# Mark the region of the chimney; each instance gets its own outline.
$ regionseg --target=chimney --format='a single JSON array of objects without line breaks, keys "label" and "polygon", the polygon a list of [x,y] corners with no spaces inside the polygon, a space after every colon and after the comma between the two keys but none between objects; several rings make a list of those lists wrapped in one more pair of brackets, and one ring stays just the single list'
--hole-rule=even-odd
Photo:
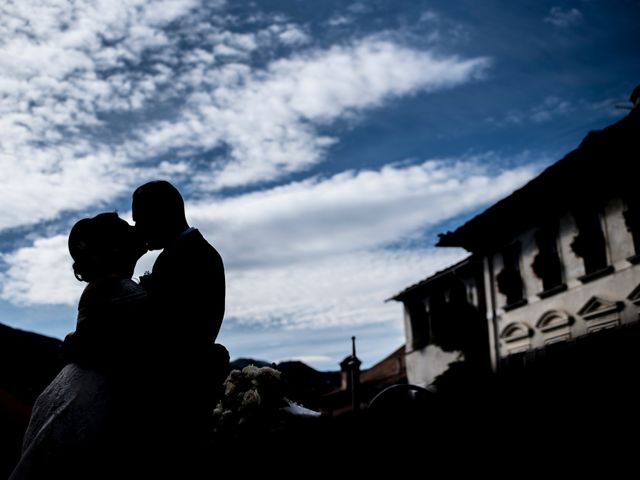
[{"label": "chimney", "polygon": [[349,390],[351,393],[352,407],[354,412],[359,409],[359,399],[358,390],[360,379],[360,369],[361,361],[356,357],[355,336],[352,336],[352,355],[348,356],[340,363],[341,371],[341,390]]}]

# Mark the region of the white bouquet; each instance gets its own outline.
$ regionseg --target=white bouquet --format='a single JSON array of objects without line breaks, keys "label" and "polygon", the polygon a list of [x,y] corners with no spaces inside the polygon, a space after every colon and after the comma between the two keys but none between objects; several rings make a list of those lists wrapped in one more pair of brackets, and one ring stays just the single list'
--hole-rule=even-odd
[{"label": "white bouquet", "polygon": [[283,384],[281,380],[281,372],[271,367],[257,367],[252,364],[240,370],[232,370],[224,383],[224,395],[213,411],[214,427],[217,433],[237,435],[249,432],[253,434],[257,432],[266,433],[280,430],[284,428],[289,417],[315,417],[320,416],[319,412],[314,412],[292,402],[285,397]]}]

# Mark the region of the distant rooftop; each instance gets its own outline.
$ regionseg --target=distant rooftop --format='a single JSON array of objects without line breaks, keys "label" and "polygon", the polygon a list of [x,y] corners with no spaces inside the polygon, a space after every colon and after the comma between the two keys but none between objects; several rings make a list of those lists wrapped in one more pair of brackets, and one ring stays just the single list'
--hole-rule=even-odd
[{"label": "distant rooftop", "polygon": [[469,256],[455,264],[437,272],[423,280],[408,287],[385,301],[397,300],[398,301],[402,301],[408,295],[414,291],[419,289],[426,284],[431,282],[440,277],[446,277],[444,276],[455,274],[456,271],[470,262],[471,256]]}]

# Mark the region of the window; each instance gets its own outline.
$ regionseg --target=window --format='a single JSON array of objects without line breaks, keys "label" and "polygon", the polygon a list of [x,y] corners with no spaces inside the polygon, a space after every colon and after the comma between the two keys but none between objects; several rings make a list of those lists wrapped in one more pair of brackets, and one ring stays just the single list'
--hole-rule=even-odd
[{"label": "window", "polygon": [[593,274],[606,273],[607,269],[607,262],[606,243],[599,214],[596,212],[586,212],[582,211],[575,214],[574,216],[579,232],[570,245],[574,253],[583,260],[585,272],[585,276],[581,279],[584,281],[594,278]]},{"label": "window", "polygon": [[435,290],[431,292],[429,299],[429,317],[432,337],[430,342],[442,347],[446,350],[445,346],[447,345],[451,335],[450,331],[451,325],[448,318],[448,306],[443,290]]},{"label": "window", "polygon": [[624,216],[627,229],[631,234],[633,239],[634,247],[636,255],[640,255],[640,199],[634,196],[629,196],[624,200],[627,206],[623,214]]},{"label": "window", "polygon": [[521,247],[519,242],[515,242],[507,247],[502,251],[503,263],[503,269],[496,277],[497,286],[500,293],[506,296],[506,308],[508,309],[517,307],[526,303],[523,293],[523,282],[520,274],[519,261]]},{"label": "window", "polygon": [[429,343],[429,317],[423,302],[418,300],[414,300],[407,304],[408,311],[409,313],[412,332],[412,348],[415,350],[421,349]]},{"label": "window", "polygon": [[462,279],[454,277],[451,281],[447,309],[447,320],[450,326],[450,337],[448,343],[450,350],[461,350],[464,354],[465,361],[479,366],[489,359],[488,344],[487,320],[485,316],[480,314],[476,307],[469,300],[467,286]]},{"label": "window", "polygon": [[534,273],[543,282],[543,292],[551,292],[557,290],[563,285],[562,272],[562,267],[559,256],[557,246],[557,229],[553,226],[547,226],[537,231],[535,235],[536,244],[538,248],[538,252],[531,266]]}]

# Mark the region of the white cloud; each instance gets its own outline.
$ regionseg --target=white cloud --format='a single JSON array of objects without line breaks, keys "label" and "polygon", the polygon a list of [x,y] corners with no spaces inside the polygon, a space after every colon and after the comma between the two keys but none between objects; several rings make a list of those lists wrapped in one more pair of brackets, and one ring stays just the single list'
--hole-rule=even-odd
[{"label": "white cloud", "polygon": [[123,193],[127,187],[131,172],[118,169],[122,164],[121,159],[114,158],[106,152],[97,152],[93,154],[86,152],[82,155],[69,149],[61,148],[54,149],[22,149],[24,156],[18,152],[12,155],[0,154],[0,181],[5,208],[0,211],[0,230],[54,217],[62,211],[72,208],[82,209],[106,201]]},{"label": "white cloud", "polygon": [[[160,155],[170,150],[181,149],[196,154],[220,148],[228,148],[227,155],[210,154],[211,170],[196,173],[194,179],[204,191],[274,180],[293,172],[302,170],[323,160],[326,149],[338,139],[319,134],[319,129],[339,119],[380,105],[399,96],[442,89],[472,80],[482,74],[488,64],[488,59],[478,58],[463,60],[453,56],[441,57],[374,37],[369,37],[359,41],[322,50],[312,50],[270,63],[264,70],[257,70],[238,63],[231,63],[213,68],[206,64],[188,71],[179,81],[196,89],[186,101],[185,107],[179,116],[150,125],[137,134],[138,140],[127,145],[127,151],[137,154],[143,150],[148,155]],[[286,31],[292,31],[289,24]]]},{"label": "white cloud", "polygon": [[438,15],[435,11],[431,10],[425,10],[420,16],[419,20],[420,22],[429,23],[435,22],[439,20],[440,19],[440,15]]},{"label": "white cloud", "polygon": [[[130,189],[134,176],[140,172],[123,153],[109,144],[113,136],[101,115],[113,111],[139,109],[155,94],[158,86],[169,77],[163,70],[145,75],[134,71],[129,74],[107,72],[123,68],[125,62],[139,63],[144,54],[166,47],[169,42],[163,30],[166,25],[189,12],[197,3],[192,0],[163,1],[154,5],[142,1],[80,2],[52,1],[33,3],[25,2],[3,3],[0,7],[0,114],[0,181],[3,193],[3,208],[0,214],[0,230],[53,218],[64,210],[80,209],[110,201]],[[98,130],[107,140],[97,140],[90,129]]]},{"label": "white cloud", "polygon": [[544,21],[551,24],[556,27],[563,28],[575,25],[581,22],[583,18],[582,14],[577,8],[572,8],[564,10],[563,7],[555,6],[550,9],[548,16],[544,18]]},{"label": "white cloud", "polygon": [[[238,271],[227,270],[227,315],[219,341],[228,347],[233,358],[247,356],[273,361],[297,359],[319,368],[336,368],[338,361],[350,352],[350,335],[358,336],[358,354],[367,367],[403,343],[402,308],[396,302],[384,303],[385,299],[436,271],[457,261],[464,255],[461,251],[449,249],[429,249],[406,252],[371,251],[355,255],[344,255],[305,264]],[[84,284],[73,278],[70,258],[66,250],[66,236],[37,240],[32,246],[2,257],[12,267],[0,277],[0,297],[22,305],[62,303],[76,306]],[[148,257],[140,270],[148,269],[154,259]],[[73,322],[69,321],[59,335],[73,328]],[[260,335],[255,335],[255,327],[259,327]],[[19,322],[16,327],[25,327]]]},{"label": "white cloud", "polygon": [[297,25],[289,23],[284,25],[275,25],[271,28],[281,43],[285,45],[303,45],[311,42],[310,36],[302,29]]},{"label": "white cloud", "polygon": [[519,111],[513,110],[508,112],[504,119],[498,120],[491,118],[487,119],[487,122],[499,125],[520,124],[527,122],[542,123],[549,121],[557,117],[565,116],[575,111],[576,107],[571,101],[552,96],[546,97],[542,102],[527,109]]},{"label": "white cloud", "polygon": [[554,117],[570,113],[573,107],[569,101],[563,100],[556,97],[547,97],[542,104],[533,108],[531,114],[531,119],[538,124],[549,120]]},{"label": "white cloud", "polygon": [[286,329],[320,329],[347,325],[352,326],[398,321],[399,317],[397,305],[383,301],[406,287],[459,260],[465,255],[461,250],[426,250],[398,251],[377,250],[340,255],[288,265],[232,271],[228,272],[228,316],[245,325],[257,324],[282,327]]},{"label": "white cloud", "polygon": [[[230,147],[228,163],[221,167],[215,167],[213,174],[198,177],[204,188],[217,188],[242,185],[274,179],[317,163],[335,139],[317,135],[317,126],[325,125],[341,117],[361,110],[378,106],[392,98],[421,91],[431,91],[466,82],[480,75],[489,62],[481,58],[462,60],[454,57],[438,58],[427,52],[423,52],[374,38],[367,38],[353,45],[332,47],[328,50],[277,61],[271,64],[268,69],[247,81],[241,90],[215,91],[208,104],[200,104],[199,118],[202,130],[219,130],[219,142]],[[172,129],[173,123],[165,127]]]},{"label": "white cloud", "polygon": [[429,161],[419,165],[404,167],[387,166],[377,171],[344,172],[327,179],[311,179],[268,190],[220,200],[191,203],[188,208],[189,217],[217,246],[228,263],[237,268],[249,265],[280,264],[382,247],[480,205],[492,202],[511,192],[533,176],[538,166],[532,166],[497,173],[488,171],[487,166],[499,159],[494,155],[489,154],[466,161]]},{"label": "white cloud", "polygon": [[331,27],[336,27],[341,26],[348,25],[354,22],[355,19],[353,17],[337,14],[333,16],[327,21],[327,24]]},{"label": "white cloud", "polygon": [[[304,27],[281,18],[255,32],[231,31],[211,10],[223,2],[203,4],[195,0],[80,2],[45,1],[35,6],[26,1],[0,5],[0,173],[0,183],[6,192],[0,230],[55,218],[60,212],[108,203],[131,190],[135,178],[148,178],[157,171],[149,168],[163,155],[180,159],[176,167],[170,165],[163,171],[199,170],[193,178],[204,191],[276,179],[322,161],[329,146],[339,140],[319,132],[331,122],[380,105],[395,97],[452,86],[476,78],[488,64],[485,58],[442,57],[374,37],[343,43],[323,50],[311,47],[275,61],[276,47],[292,50],[313,43]],[[251,63],[251,56],[257,51],[265,61],[263,68]],[[209,170],[203,174],[201,161],[200,155],[209,155]]]},{"label": "white cloud", "polygon": [[[96,120],[96,112],[124,107],[126,103],[112,101],[120,94],[146,90],[145,84],[152,76],[127,78],[134,86],[127,86],[128,92],[119,92],[108,71],[124,67],[126,62],[139,63],[143,54],[168,46],[169,40],[163,30],[166,25],[189,12],[196,4],[195,0],[167,1],[155,5],[141,0],[127,1],[114,0],[109,2],[41,2],[37,7],[28,2],[17,2],[3,5],[0,17],[0,62],[1,72],[0,93],[6,96],[2,107],[16,115],[24,114],[24,119],[33,118],[28,124],[34,139],[40,138],[43,128],[77,126],[72,117],[49,117],[50,109],[62,104],[70,109],[70,114],[76,111]],[[38,121],[43,118],[48,121],[41,126]],[[161,13],[157,6],[164,8]]]},{"label": "white cloud", "polygon": [[371,7],[367,5],[363,2],[358,1],[351,4],[347,7],[347,10],[355,14],[361,14],[369,12],[371,9]]},{"label": "white cloud", "polygon": [[[304,28],[283,18],[255,32],[229,31],[223,20],[199,16],[205,6],[195,0],[82,2],[46,1],[36,7],[24,1],[0,5],[0,180],[4,194],[0,230],[50,219],[67,210],[103,206],[130,192],[134,184],[161,173],[171,177],[199,173],[196,179],[206,199],[189,205],[190,216],[221,251],[229,268],[229,315],[241,323],[264,322],[296,327],[362,324],[396,319],[398,310],[381,302],[399,289],[458,258],[461,252],[420,250],[392,251],[385,247],[443,219],[507,192],[531,173],[527,170],[491,174],[475,162],[462,165],[429,162],[412,167],[387,167],[377,171],[345,172],[326,179],[318,178],[228,199],[207,198],[206,191],[276,179],[323,161],[328,147],[340,139],[320,133],[339,119],[350,118],[402,96],[448,88],[478,78],[488,66],[488,59],[440,56],[376,36],[347,41],[320,50]],[[36,239],[32,245],[1,255],[0,298],[22,305],[75,304],[83,284],[74,279],[64,236]],[[212,151],[208,173],[200,172],[201,155]],[[138,269],[149,270],[153,258],[147,256]],[[290,52],[287,58],[274,59],[274,50]],[[263,57],[262,67],[250,61],[258,53]],[[168,154],[179,161],[158,163]]]},{"label": "white cloud", "polygon": [[[465,254],[459,250],[431,250],[393,251],[380,250],[338,255],[291,264],[240,269],[227,268],[227,317],[245,325],[257,324],[295,328],[324,328],[343,325],[361,325],[395,320],[398,314],[396,306],[383,303],[385,299],[430,274],[460,259]],[[84,285],[74,278],[71,266],[72,262],[67,251],[66,236],[38,239],[32,245],[2,256],[2,260],[10,267],[0,278],[0,297],[18,305],[59,304],[76,305]],[[153,260],[149,257],[138,271],[149,270]]]},{"label": "white cloud", "polygon": [[74,145],[50,148],[32,149],[27,146],[12,154],[0,153],[0,186],[2,184],[3,208],[0,212],[0,230],[53,218],[62,212],[69,210],[80,210],[90,208],[112,210],[116,209],[110,203],[120,196],[131,194],[132,187],[142,179],[151,179],[155,177],[178,176],[185,173],[187,166],[183,163],[172,163],[162,162],[157,165],[141,168],[130,165],[127,160],[121,153],[102,148],[92,152],[92,146],[84,142],[79,142]]},{"label": "white cloud", "polygon": [[[87,284],[79,281],[75,278],[72,267],[73,261],[68,251],[67,243],[68,239],[67,235],[57,235],[49,238],[38,238],[29,246],[20,248],[13,252],[5,254],[0,254],[0,260],[8,267],[0,276],[0,298],[18,305],[76,305],[83,289]],[[151,270],[153,263],[160,252],[156,251],[144,255],[136,266],[135,279],[144,273]]]},{"label": "white cloud", "polygon": [[[228,317],[244,325],[268,325],[289,328],[323,328],[397,321],[397,307],[382,301],[407,286],[459,260],[464,254],[461,250],[443,249],[389,250],[388,244],[408,239],[419,230],[504,196],[532,177],[535,167],[490,173],[483,165],[489,155],[472,161],[460,162],[432,161],[413,166],[386,167],[378,171],[346,172],[324,180],[316,179],[229,199],[187,204],[189,218],[221,252],[227,269],[228,289]],[[10,269],[2,281],[2,299],[25,303],[68,303],[75,300],[71,286],[75,281],[62,266],[61,258],[67,258],[66,243],[58,238],[42,240],[4,257]],[[37,283],[42,274],[57,286],[49,291]],[[150,269],[153,258],[148,256],[141,263],[137,274]],[[55,257],[55,262],[42,260]],[[60,251],[53,256],[53,247]]]},{"label": "white cloud", "polygon": [[84,284],[75,279],[72,267],[72,261],[67,249],[67,236],[59,235],[54,237],[37,239],[32,246],[22,248],[12,253],[0,255],[0,259],[8,265],[8,269],[0,275],[0,297],[19,305],[46,304],[67,304],[72,305],[77,303]]},{"label": "white cloud", "polygon": [[611,97],[596,100],[583,98],[570,100],[551,96],[546,97],[542,102],[537,103],[530,107],[519,110],[511,110],[502,118],[498,119],[491,117],[485,118],[485,122],[503,127],[515,124],[518,125],[530,123],[540,124],[563,117],[568,117],[569,115],[586,117],[593,117],[594,113],[613,118],[619,118],[624,114],[624,110],[616,107],[621,104],[620,98],[624,98],[622,93],[619,98]]}]

